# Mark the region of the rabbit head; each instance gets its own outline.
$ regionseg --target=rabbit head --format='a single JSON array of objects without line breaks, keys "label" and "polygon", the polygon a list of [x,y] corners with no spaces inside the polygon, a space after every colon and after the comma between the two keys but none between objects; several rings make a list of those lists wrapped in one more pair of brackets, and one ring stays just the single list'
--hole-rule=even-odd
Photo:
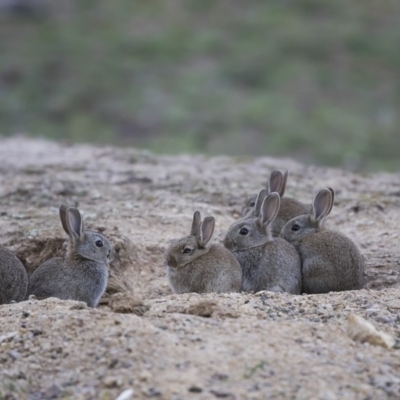
[{"label": "rabbit head", "polygon": [[325,219],[331,211],[333,206],[335,193],[333,188],[325,188],[320,190],[314,198],[312,204],[312,210],[311,214],[305,214],[294,218],[287,222],[283,228],[280,236],[291,243],[295,243],[306,235],[317,232],[323,229]]},{"label": "rabbit head", "polygon": [[257,196],[253,196],[249,198],[248,198],[245,204],[243,205],[242,210],[242,217],[251,217],[254,215],[254,211],[255,203],[257,199]]},{"label": "rabbit head", "polygon": [[[266,185],[267,194],[275,192],[279,194],[280,198],[283,197],[285,190],[288,173],[286,170],[283,174],[279,171],[272,171],[269,179]],[[242,209],[242,217],[251,217],[255,216],[254,212],[257,198],[259,196],[253,196],[248,199]]]},{"label": "rabbit head", "polygon": [[268,241],[272,241],[271,225],[279,211],[280,203],[280,197],[278,193],[274,192],[267,195],[266,189],[262,189],[259,193],[256,200],[253,217],[244,218],[231,225],[224,240],[224,246],[232,252],[241,251],[250,248],[259,246],[264,244]]},{"label": "rabbit head", "polygon": [[197,211],[194,213],[191,231],[189,236],[173,241],[172,242],[167,252],[166,260],[169,267],[178,268],[185,266],[200,256],[208,252],[210,250],[207,246],[212,237],[215,225],[215,221],[214,217],[208,216],[201,222],[201,212]]},{"label": "rabbit head", "polygon": [[63,228],[69,237],[69,244],[67,257],[72,258],[81,258],[103,263],[108,263],[112,261],[115,255],[115,251],[112,245],[107,238],[97,232],[89,230],[84,230],[83,220],[78,209],[72,206],[60,205],[59,212],[61,221]]}]

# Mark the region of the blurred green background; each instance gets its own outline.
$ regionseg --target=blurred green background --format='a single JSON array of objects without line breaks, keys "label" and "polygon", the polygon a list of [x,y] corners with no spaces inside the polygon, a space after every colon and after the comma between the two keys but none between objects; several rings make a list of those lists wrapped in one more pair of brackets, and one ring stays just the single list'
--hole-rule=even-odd
[{"label": "blurred green background", "polygon": [[400,0],[245,0],[69,0],[0,0],[0,133],[4,135],[19,133],[65,140],[145,147],[158,152],[200,152],[214,154],[290,156],[302,161],[343,167],[356,170],[400,170],[399,146],[400,70]]}]

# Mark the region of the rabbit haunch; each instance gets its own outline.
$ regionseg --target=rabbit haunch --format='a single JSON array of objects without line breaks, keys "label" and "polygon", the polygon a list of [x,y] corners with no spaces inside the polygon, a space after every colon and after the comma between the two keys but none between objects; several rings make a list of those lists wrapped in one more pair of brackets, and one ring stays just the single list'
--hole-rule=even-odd
[{"label": "rabbit haunch", "polygon": [[339,291],[361,289],[363,285],[364,265],[364,260],[356,245],[347,237],[335,231],[325,230],[323,225],[325,218],[332,210],[334,199],[334,191],[331,187],[319,191],[312,203],[312,212],[292,219],[282,229],[281,236],[295,246],[301,257],[302,261],[303,291],[307,293],[326,293],[330,291]]},{"label": "rabbit haunch", "polygon": [[33,294],[38,298],[55,297],[66,299],[84,301],[91,307],[96,307],[107,286],[108,274],[108,263],[114,258],[114,249],[110,242],[100,233],[84,229],[83,220],[77,208],[62,205],[59,210],[62,225],[69,238],[68,252],[65,259],[58,257],[50,259],[38,267],[31,276],[29,280],[28,295]]},{"label": "rabbit haunch", "polygon": [[28,279],[25,268],[19,259],[9,250],[4,247],[0,246],[0,304],[7,304],[14,300],[16,302],[24,300],[27,291]]},{"label": "rabbit haunch", "polygon": [[209,244],[213,234],[215,223],[215,218],[208,216],[202,222],[200,212],[196,211],[194,214],[191,231],[189,236],[173,241],[167,251],[166,258],[167,274],[170,285],[173,291],[178,294],[192,292],[202,293],[213,292],[221,293],[228,292],[236,292],[240,290],[242,273],[240,265],[234,256],[222,246],[218,244]]},{"label": "rabbit haunch", "polygon": [[253,217],[247,217],[240,220],[231,225],[224,240],[225,247],[234,253],[243,270],[242,285],[242,290],[251,291],[269,290],[297,294],[301,294],[301,263],[299,255],[293,246],[283,239],[272,237],[271,226],[279,211],[280,201],[280,195],[274,192],[267,195],[266,189],[262,189],[257,198]]}]

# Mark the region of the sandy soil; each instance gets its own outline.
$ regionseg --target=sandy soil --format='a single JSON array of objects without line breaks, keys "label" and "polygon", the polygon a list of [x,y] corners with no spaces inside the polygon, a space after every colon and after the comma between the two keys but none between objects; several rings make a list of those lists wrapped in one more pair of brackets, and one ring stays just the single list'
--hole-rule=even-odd
[{"label": "sandy soil", "polygon": [[[58,216],[58,207],[61,203],[77,205],[84,214],[86,226],[99,230],[113,241],[118,256],[112,267],[109,288],[98,309],[89,309],[83,303],[53,299],[0,306],[0,399],[116,399],[123,400],[147,398],[166,399],[373,399],[400,398],[400,342],[391,350],[354,341],[346,334],[349,312],[363,317],[395,338],[400,338],[400,254],[399,237],[400,211],[400,174],[377,174],[359,175],[340,170],[301,165],[289,159],[188,156],[159,156],[139,150],[62,144],[22,138],[0,139],[0,243],[15,251],[30,273],[45,259],[65,253],[65,237]],[[214,241],[220,241],[230,224],[239,216],[244,198],[262,188],[271,170],[289,168],[290,172],[286,193],[308,203],[320,187],[331,186],[337,190],[335,205],[328,225],[348,235],[359,245],[366,261],[366,286],[362,291],[298,296],[274,293],[209,295],[174,295],[167,284],[162,256],[171,239],[188,234],[194,209],[216,217]]]}]

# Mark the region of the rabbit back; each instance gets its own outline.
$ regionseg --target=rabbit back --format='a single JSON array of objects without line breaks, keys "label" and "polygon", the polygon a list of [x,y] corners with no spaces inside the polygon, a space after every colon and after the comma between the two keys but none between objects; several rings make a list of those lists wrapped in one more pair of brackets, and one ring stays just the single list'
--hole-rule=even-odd
[{"label": "rabbit back", "polygon": [[214,292],[219,293],[232,292],[236,292],[240,290],[242,274],[241,268],[235,257],[227,250],[222,246],[218,244],[214,244],[210,246],[209,250],[189,263],[178,268],[173,268],[167,265],[167,274],[170,285],[174,292],[178,294],[194,292],[199,293],[207,293]]},{"label": "rabbit back", "polygon": [[70,260],[57,257],[49,260],[42,264],[34,271],[29,280],[28,295],[32,294],[39,298],[56,297],[65,300],[74,300],[86,302],[89,307],[96,307],[101,297],[106,289],[108,277],[108,267],[106,263],[100,263],[89,260]]},{"label": "rabbit back", "polygon": [[355,244],[347,237],[337,232],[331,231],[322,231],[310,234],[299,240],[296,246],[302,259],[303,289],[304,293],[326,293],[332,291],[340,291],[361,289],[363,285],[364,275],[364,261],[362,256]]},{"label": "rabbit back", "polygon": [[301,261],[299,255],[293,246],[286,241],[280,238],[275,238],[262,246],[252,248],[234,253],[240,264],[243,272],[242,285],[242,290],[256,292],[262,290],[269,290],[281,292],[286,292],[294,294],[300,294],[302,282],[301,273]]},{"label": "rabbit back", "polygon": [[13,301],[19,302],[24,300],[26,295],[28,280],[27,274],[25,268],[19,259],[9,250],[3,247],[0,247],[0,304],[7,304]]}]

